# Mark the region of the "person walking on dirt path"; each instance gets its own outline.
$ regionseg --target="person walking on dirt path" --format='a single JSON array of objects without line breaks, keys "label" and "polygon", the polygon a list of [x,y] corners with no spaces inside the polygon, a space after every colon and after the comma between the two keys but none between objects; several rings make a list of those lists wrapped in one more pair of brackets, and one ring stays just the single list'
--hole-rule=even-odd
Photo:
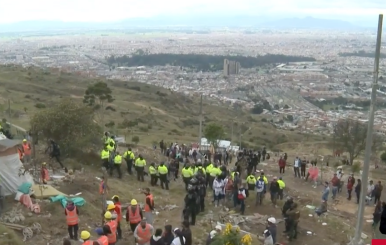
[{"label": "person walking on dirt path", "polygon": [[327,202],[328,200],[328,199],[330,192],[329,184],[326,180],[324,187],[325,185],[325,188],[323,192],[322,197],[321,199]]},{"label": "person walking on dirt path", "polygon": [[117,236],[118,240],[122,239],[122,231],[121,227],[122,215],[122,208],[121,203],[119,197],[120,196],[114,195],[112,198],[113,201],[115,206],[114,210],[117,215]]},{"label": "person walking on dirt path", "polygon": [[114,220],[111,212],[107,211],[104,215],[105,223],[105,225],[109,226],[111,233],[107,235],[108,239],[108,241],[109,245],[115,245],[115,244],[117,240],[117,220]]},{"label": "person walking on dirt path", "polygon": [[143,218],[142,210],[135,199],[132,199],[129,206],[127,207],[126,216],[126,221],[130,226],[132,232],[134,232],[134,231],[137,226],[141,221]]},{"label": "person walking on dirt path", "polygon": [[282,209],[282,213],[285,223],[285,231],[284,229],[283,233],[288,233],[289,231],[289,225],[287,212],[292,206],[293,202],[293,198],[288,196],[287,199],[283,205]]},{"label": "person walking on dirt path", "polygon": [[135,157],[134,153],[133,153],[131,148],[129,147],[127,151],[123,154],[123,158],[125,159],[127,166],[127,170],[130,175],[132,175],[132,169]]},{"label": "person walking on dirt path", "polygon": [[153,196],[150,192],[150,189],[146,187],[143,193],[144,193],[146,197],[145,200],[145,206],[144,211],[145,211],[144,215],[146,219],[147,223],[151,224],[152,226],[154,219],[153,215],[154,207],[154,200]]},{"label": "person walking on dirt path", "polygon": [[260,205],[262,205],[266,188],[266,186],[264,178],[266,176],[262,176],[260,175],[258,180],[256,182],[256,199],[255,206]]},{"label": "person walking on dirt path", "polygon": [[270,191],[270,195],[272,204],[276,207],[277,199],[280,188],[279,183],[277,181],[277,177],[274,177],[270,184],[269,191]]},{"label": "person walking on dirt path", "polygon": [[150,240],[154,233],[154,227],[151,225],[147,223],[146,219],[142,219],[139,225],[138,224],[134,232],[134,237],[136,241],[136,244],[141,245],[150,245]]},{"label": "person walking on dirt path", "polygon": [[277,238],[276,240],[277,232],[276,219],[273,217],[269,217],[267,221],[267,225],[266,229],[270,232],[271,236],[272,236],[273,244],[276,244]]},{"label": "person walking on dirt path", "polygon": [[113,170],[115,169],[117,170],[119,179],[123,178],[122,177],[121,167],[122,163],[122,157],[119,152],[116,152],[114,159],[114,163],[113,168],[110,169],[110,176],[114,175],[113,174]]},{"label": "person walking on dirt path", "polygon": [[279,166],[279,172],[280,174],[284,174],[285,172],[286,160],[285,162],[284,158],[280,157],[278,164]]},{"label": "person walking on dirt path", "polygon": [[136,159],[135,163],[135,167],[137,174],[137,180],[143,182],[144,182],[144,176],[146,164],[146,160],[143,158],[141,154],[138,155],[140,156]]},{"label": "person walking on dirt path", "polygon": [[78,241],[79,220],[78,215],[79,215],[79,211],[75,205],[74,205],[73,201],[69,200],[68,199],[67,204],[65,210],[66,220],[68,228],[68,231],[70,239]]},{"label": "person walking on dirt path", "polygon": [[288,217],[289,227],[288,238],[290,242],[297,238],[297,235],[298,231],[297,231],[299,219],[300,219],[300,211],[296,208],[298,207],[297,203],[293,203],[291,207],[286,213]]},{"label": "person walking on dirt path", "polygon": [[47,184],[50,179],[49,172],[47,168],[47,166],[46,162],[43,162],[41,168],[41,181],[43,184]]},{"label": "person walking on dirt path", "polygon": [[152,186],[156,186],[158,181],[158,174],[157,176],[158,172],[156,166],[154,162],[153,161],[150,165],[148,170],[150,175],[150,185]]},{"label": "person walking on dirt path", "polygon": [[50,159],[56,158],[55,159],[60,165],[63,170],[64,170],[67,174],[68,170],[62,163],[60,159],[61,154],[59,145],[53,140],[52,139],[48,141],[50,142],[49,143],[47,149],[46,148],[45,153],[49,152]]},{"label": "person walking on dirt path", "polygon": [[283,200],[284,195],[284,191],[286,184],[285,186],[285,182],[284,182],[282,177],[278,177],[280,178],[277,181],[278,185],[279,183],[278,199]]},{"label": "person walking on dirt path", "polygon": [[294,171],[295,179],[296,177],[301,178],[299,169],[301,164],[301,161],[297,156],[294,161]]},{"label": "person walking on dirt path", "polygon": [[374,195],[374,204],[377,205],[377,204],[380,199],[383,189],[383,184],[382,186],[381,181],[377,181],[379,182],[375,185],[373,193]]},{"label": "person walking on dirt path", "polygon": [[357,181],[357,185],[355,187],[355,191],[357,200],[357,204],[359,204],[361,192],[361,181],[359,178]]},{"label": "person walking on dirt path", "polygon": [[165,162],[161,162],[160,166],[159,164],[157,171],[158,170],[160,181],[161,188],[164,189],[169,190],[169,182],[168,175],[169,171],[167,166],[163,163]]},{"label": "person walking on dirt path", "polygon": [[339,189],[340,182],[339,178],[338,178],[336,173],[335,173],[333,178],[331,179],[332,187],[332,199],[335,199],[338,192],[338,187]]},{"label": "person walking on dirt path", "polygon": [[110,166],[109,162],[110,156],[110,151],[108,149],[107,145],[105,145],[100,154],[101,159],[102,163],[102,167],[103,167],[107,170],[108,170]]},{"label": "person walking on dirt path", "polygon": [[302,179],[306,179],[306,171],[307,163],[306,159],[302,159],[301,161],[300,170],[300,174]]}]

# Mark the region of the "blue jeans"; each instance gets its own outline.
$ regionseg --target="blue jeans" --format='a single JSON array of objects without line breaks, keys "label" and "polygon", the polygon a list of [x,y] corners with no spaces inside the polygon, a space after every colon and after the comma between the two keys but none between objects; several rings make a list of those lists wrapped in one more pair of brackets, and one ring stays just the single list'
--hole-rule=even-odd
[{"label": "blue jeans", "polygon": [[332,197],[334,200],[338,191],[338,187],[334,186],[332,188]]},{"label": "blue jeans", "polygon": [[244,214],[245,210],[245,201],[243,200],[239,200],[239,201],[241,205],[241,206],[240,210],[242,215]]}]

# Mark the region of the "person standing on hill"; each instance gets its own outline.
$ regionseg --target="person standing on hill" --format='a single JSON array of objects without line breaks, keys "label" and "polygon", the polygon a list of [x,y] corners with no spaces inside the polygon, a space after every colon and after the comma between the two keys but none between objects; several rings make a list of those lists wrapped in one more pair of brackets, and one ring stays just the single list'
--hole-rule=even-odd
[{"label": "person standing on hill", "polygon": [[23,139],[22,147],[23,149],[23,157],[24,163],[30,163],[31,159],[31,152],[32,148],[30,143],[25,139]]},{"label": "person standing on hill", "polygon": [[294,169],[295,179],[296,177],[301,178],[299,169],[301,165],[301,158],[300,160],[297,156],[296,159],[294,161]]},{"label": "person standing on hill", "polygon": [[142,210],[135,199],[132,199],[130,204],[127,208],[126,217],[127,224],[128,222],[132,231],[133,233],[136,227],[140,222],[143,218]]},{"label": "person standing on hill", "polygon": [[132,153],[132,149],[129,147],[127,151],[124,153],[123,158],[125,159],[127,166],[127,170],[130,175],[132,175],[132,168],[135,157],[133,151]]},{"label": "person standing on hill", "polygon": [[60,165],[63,170],[65,170],[66,174],[68,171],[68,170],[62,163],[60,159],[61,154],[59,145],[53,140],[49,140],[49,144],[46,150],[45,149],[45,153],[49,152],[50,159],[56,158],[55,159]]},{"label": "person standing on hill", "polygon": [[79,212],[77,208],[71,200],[70,199],[67,203],[65,210],[66,220],[68,228],[68,234],[69,232],[70,239],[77,240],[78,240],[78,233],[79,227],[78,222],[79,224],[79,217],[78,219]]},{"label": "person standing on hill", "polygon": [[286,162],[283,157],[280,157],[278,164],[279,166],[279,173],[281,174],[283,173],[284,175],[285,171]]},{"label": "person standing on hill", "polygon": [[137,173],[137,180],[143,182],[144,182],[144,175],[145,171],[144,170],[146,165],[146,161],[142,156],[140,153],[139,156],[136,160],[135,162],[135,166]]},{"label": "person standing on hill", "polygon": [[146,194],[145,203],[145,210],[144,208],[145,213],[145,215],[144,213],[147,223],[148,223],[152,225],[154,220],[153,214],[154,208],[154,200],[153,196],[150,192],[150,189],[148,188],[147,187],[144,191],[145,196]]}]

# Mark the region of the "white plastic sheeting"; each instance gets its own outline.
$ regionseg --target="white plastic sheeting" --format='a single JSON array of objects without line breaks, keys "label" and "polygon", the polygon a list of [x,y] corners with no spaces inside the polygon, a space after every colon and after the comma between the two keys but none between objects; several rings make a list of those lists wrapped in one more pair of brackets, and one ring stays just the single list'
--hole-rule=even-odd
[{"label": "white plastic sheeting", "polygon": [[6,196],[12,195],[12,194],[16,193],[18,188],[22,183],[27,182],[34,183],[32,176],[27,172],[23,175],[19,176],[19,171],[23,166],[23,165],[19,158],[19,154],[11,154],[13,155],[4,156],[0,157],[0,184],[2,187],[2,194]]}]

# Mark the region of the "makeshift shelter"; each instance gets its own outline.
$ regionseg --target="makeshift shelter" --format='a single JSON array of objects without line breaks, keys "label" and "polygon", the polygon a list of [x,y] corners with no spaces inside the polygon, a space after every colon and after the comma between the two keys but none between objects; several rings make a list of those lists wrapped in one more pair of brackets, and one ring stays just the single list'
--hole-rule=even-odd
[{"label": "makeshift shelter", "polygon": [[32,176],[27,172],[23,175],[19,175],[21,171],[19,170],[23,168],[23,163],[19,160],[18,147],[21,147],[21,141],[8,139],[2,134],[0,134],[0,184],[2,187],[2,195],[7,196],[11,195],[17,192],[18,187],[23,183],[26,182],[34,183]]}]

